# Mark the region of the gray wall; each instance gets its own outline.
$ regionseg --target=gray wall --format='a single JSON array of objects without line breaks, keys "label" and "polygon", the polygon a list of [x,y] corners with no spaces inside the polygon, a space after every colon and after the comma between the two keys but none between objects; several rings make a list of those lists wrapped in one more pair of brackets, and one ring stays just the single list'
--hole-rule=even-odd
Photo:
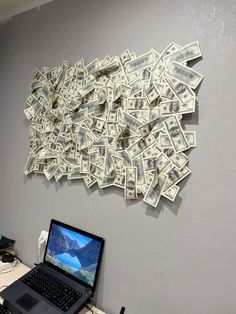
[{"label": "gray wall", "polygon": [[[235,82],[236,64],[235,60],[236,44],[236,1],[196,0],[164,1],[146,0],[122,0],[118,1],[104,0],[59,0],[41,7],[40,11],[34,10],[18,16],[0,27],[0,102],[0,159],[0,232],[16,239],[16,246],[20,256],[27,265],[33,265],[37,256],[37,239],[41,229],[48,229],[50,218],[55,218],[103,236],[107,240],[96,300],[99,307],[112,314],[117,313],[123,303],[127,308],[127,313],[162,314],[232,314],[236,312],[236,253],[235,242],[236,234],[235,161],[236,157],[235,140],[236,91]],[[186,128],[197,131],[198,147],[190,153],[191,177],[185,181],[176,205],[162,202],[156,210],[147,209],[143,202],[126,202],[119,190],[103,192],[97,190],[87,191],[82,183],[71,183],[64,181],[59,184],[49,183],[41,177],[25,178],[22,173],[28,148],[28,137],[29,125],[23,113],[34,66],[55,65],[69,59],[72,63],[83,57],[89,62],[96,57],[101,58],[108,54],[120,54],[126,47],[141,54],[153,47],[160,51],[172,41],[185,45],[199,39],[204,57],[194,68],[206,75],[198,94],[199,110],[186,123]]]}]

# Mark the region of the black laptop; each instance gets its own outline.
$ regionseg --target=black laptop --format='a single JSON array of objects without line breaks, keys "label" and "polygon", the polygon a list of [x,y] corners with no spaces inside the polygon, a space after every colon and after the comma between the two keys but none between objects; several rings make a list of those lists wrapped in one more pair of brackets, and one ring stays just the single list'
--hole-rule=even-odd
[{"label": "black laptop", "polygon": [[75,313],[83,307],[95,290],[104,244],[104,239],[92,234],[70,226],[55,220],[51,220],[47,244],[43,262],[38,265],[33,269],[2,291],[0,293],[6,305],[12,313],[20,314],[27,313],[32,314],[55,313],[64,313],[68,314]]}]

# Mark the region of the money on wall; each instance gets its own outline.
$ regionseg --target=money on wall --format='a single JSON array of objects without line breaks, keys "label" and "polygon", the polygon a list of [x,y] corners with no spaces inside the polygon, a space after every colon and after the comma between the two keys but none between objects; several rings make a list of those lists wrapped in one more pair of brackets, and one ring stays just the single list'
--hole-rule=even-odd
[{"label": "money on wall", "polygon": [[142,55],[138,56],[133,52],[126,50],[119,56],[107,56],[101,60],[97,59],[86,65],[83,58],[72,66],[66,61],[57,67],[36,69],[27,102],[27,107],[24,111],[27,118],[31,120],[30,129],[30,145],[24,172],[26,176],[31,173],[44,174],[49,181],[53,178],[57,181],[64,177],[70,180],[83,180],[88,189],[95,184],[102,189],[113,185],[124,190],[124,198],[129,199],[137,199],[140,195],[147,204],[156,207],[161,197],[174,201],[179,190],[178,183],[191,173],[188,164],[189,159],[185,152],[196,146],[196,135],[194,131],[186,131],[180,123],[184,115],[195,112],[196,96],[194,91],[204,77],[188,66],[190,61],[202,57],[198,41],[182,47],[172,42],[160,55],[154,48]]}]

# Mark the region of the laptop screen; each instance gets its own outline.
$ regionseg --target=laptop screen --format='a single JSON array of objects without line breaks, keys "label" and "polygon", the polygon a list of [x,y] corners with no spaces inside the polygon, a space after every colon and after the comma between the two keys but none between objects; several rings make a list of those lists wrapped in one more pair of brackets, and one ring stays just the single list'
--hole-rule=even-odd
[{"label": "laptop screen", "polygon": [[87,286],[90,286],[94,291],[96,282],[99,265],[100,263],[104,240],[94,235],[59,222],[52,219],[50,227],[47,245],[45,253],[44,261],[54,266],[58,269],[71,276],[78,281],[83,283]]}]

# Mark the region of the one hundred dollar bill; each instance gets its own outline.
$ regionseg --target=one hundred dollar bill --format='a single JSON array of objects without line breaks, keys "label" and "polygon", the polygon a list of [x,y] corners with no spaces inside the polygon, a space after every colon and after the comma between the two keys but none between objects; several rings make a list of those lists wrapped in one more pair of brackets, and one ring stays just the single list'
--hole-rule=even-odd
[{"label": "one hundred dollar bill", "polygon": [[180,170],[179,170],[175,167],[173,167],[169,170],[166,172],[167,176],[167,180],[164,188],[164,192],[170,188],[173,184],[177,184],[178,183],[182,180],[188,175],[191,173],[190,169],[186,166],[185,166]]},{"label": "one hundred dollar bill", "polygon": [[180,187],[176,185],[172,185],[170,188],[165,191],[162,195],[163,196],[173,202],[175,199],[178,193]]},{"label": "one hundred dollar bill", "polygon": [[188,158],[185,154],[181,152],[176,154],[173,148],[165,148],[164,147],[163,152],[177,168],[180,170],[188,163]]},{"label": "one hundred dollar bill", "polygon": [[135,167],[126,167],[125,178],[125,184],[124,195],[126,199],[134,199],[138,198],[137,191],[137,168]]},{"label": "one hundred dollar bill", "polygon": [[201,52],[200,50],[199,43],[196,41],[192,43],[185,46],[184,47],[169,54],[164,57],[164,61],[167,68],[168,68],[172,61],[176,61],[180,63],[192,60],[197,58],[201,56]]},{"label": "one hundred dollar bill", "polygon": [[170,89],[178,100],[184,105],[188,100],[194,97],[194,93],[191,88],[181,82],[167,76],[165,80]]},{"label": "one hundred dollar bill", "polygon": [[164,122],[168,134],[171,142],[174,148],[176,153],[186,150],[189,148],[188,143],[185,136],[181,126],[176,116],[171,116],[169,119]]},{"label": "one hundred dollar bill", "polygon": [[197,146],[196,139],[196,132],[194,131],[186,131],[184,132],[187,142],[188,142],[188,146],[192,148],[193,146],[193,148]]},{"label": "one hundred dollar bill", "polygon": [[152,138],[146,137],[148,138],[142,139],[140,139],[128,148],[127,147],[127,151],[129,155],[131,158],[132,159],[134,158],[147,149],[153,142]]},{"label": "one hundred dollar bill", "polygon": [[167,76],[169,76],[175,79],[180,81],[190,87],[190,88],[195,89],[199,84],[203,78],[203,75],[193,70],[188,67],[174,61],[173,61],[167,71]]},{"label": "one hundred dollar bill", "polygon": [[191,113],[195,111],[195,97],[193,97],[190,99],[183,105],[177,100],[173,101],[164,101],[160,103],[160,112],[161,116],[167,116],[179,113],[184,114],[186,114]]},{"label": "one hundred dollar bill", "polygon": [[167,180],[167,176],[165,174],[161,174],[158,179],[158,184],[155,185],[154,182],[155,178],[153,178],[152,182],[149,187],[144,197],[143,201],[152,206],[156,208],[161,197],[163,189]]},{"label": "one hundred dollar bill", "polygon": [[133,60],[128,61],[125,66],[126,68],[126,73],[129,74],[135,72],[153,65],[155,60],[155,56],[153,51],[152,50],[147,53],[140,56]]}]

